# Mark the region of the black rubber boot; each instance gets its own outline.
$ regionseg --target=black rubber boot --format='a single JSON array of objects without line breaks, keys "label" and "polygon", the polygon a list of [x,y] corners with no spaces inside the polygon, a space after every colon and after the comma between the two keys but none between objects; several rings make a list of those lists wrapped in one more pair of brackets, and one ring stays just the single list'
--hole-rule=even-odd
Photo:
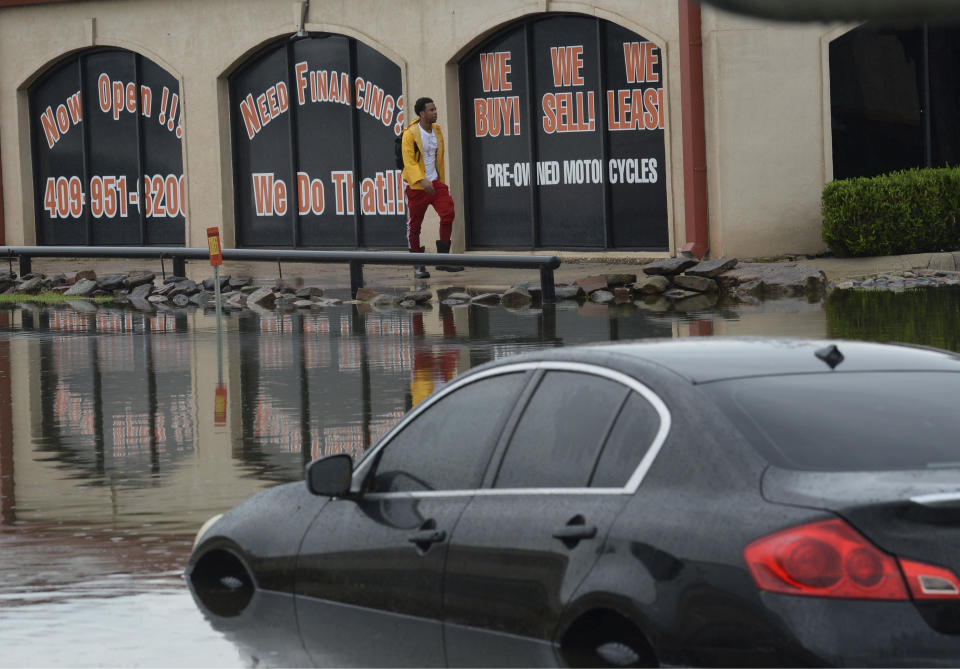
[{"label": "black rubber boot", "polygon": [[[414,275],[416,279],[423,279],[430,278],[430,273],[426,270],[425,265],[416,265],[414,268]],[[420,246],[419,253],[424,253],[425,247]]]},{"label": "black rubber boot", "polygon": [[[464,270],[464,267],[455,265],[437,265],[436,269],[441,271],[452,272],[459,272]],[[438,254],[447,254],[450,250],[450,243],[437,240],[436,245]]]}]

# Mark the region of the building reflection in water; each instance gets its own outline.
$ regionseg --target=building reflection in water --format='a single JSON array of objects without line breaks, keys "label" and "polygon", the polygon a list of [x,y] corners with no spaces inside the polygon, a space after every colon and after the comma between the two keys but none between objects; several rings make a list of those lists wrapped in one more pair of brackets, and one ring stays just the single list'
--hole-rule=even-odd
[{"label": "building reflection in water", "polygon": [[[90,313],[68,308],[28,309],[2,313],[0,355],[0,522],[10,524],[27,507],[40,518],[58,515],[45,507],[61,506],[59,517],[101,513],[115,519],[127,513],[188,528],[266,485],[301,479],[304,464],[320,456],[345,452],[358,459],[412,407],[460,373],[487,361],[538,348],[625,338],[673,336],[673,324],[630,313],[592,317],[590,309],[574,306],[514,311],[476,306],[377,311],[364,304],[288,313],[246,310],[226,317],[222,337],[217,335],[214,317],[199,311],[146,313],[90,307]],[[95,496],[73,494],[81,487],[108,488],[108,496],[95,503]],[[80,508],[87,503],[111,506],[109,511]],[[226,417],[221,409],[224,389],[228,392]],[[130,497],[126,490],[155,491]],[[14,461],[22,464],[15,480]]]},{"label": "building reflection in water", "polygon": [[25,328],[36,315],[37,329],[52,334],[39,342],[40,395],[39,448],[74,466],[77,475],[97,480],[118,474],[128,481],[151,478],[194,449],[194,439],[191,364],[186,318],[167,314],[147,314],[100,310],[87,316],[68,310],[45,310],[23,319]]}]

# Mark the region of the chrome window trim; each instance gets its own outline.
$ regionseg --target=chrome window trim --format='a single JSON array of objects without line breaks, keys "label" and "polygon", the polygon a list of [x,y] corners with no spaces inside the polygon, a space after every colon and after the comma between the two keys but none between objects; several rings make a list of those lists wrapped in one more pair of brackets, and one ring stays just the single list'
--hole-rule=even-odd
[{"label": "chrome window trim", "polygon": [[626,386],[640,395],[653,406],[660,418],[660,426],[646,453],[623,488],[501,488],[448,491],[418,491],[387,493],[372,493],[364,497],[371,499],[450,497],[469,495],[479,496],[526,495],[619,495],[635,493],[661,450],[672,425],[672,416],[665,403],[651,390],[635,379],[621,372],[593,364],[561,361],[538,361],[534,362],[507,364],[490,369],[450,383],[434,396],[412,411],[385,436],[378,445],[366,455],[355,470],[354,477],[355,482],[365,477],[376,453],[388,445],[395,435],[424,411],[447,395],[470,383],[495,376],[511,373],[535,370],[582,372],[606,378]]}]

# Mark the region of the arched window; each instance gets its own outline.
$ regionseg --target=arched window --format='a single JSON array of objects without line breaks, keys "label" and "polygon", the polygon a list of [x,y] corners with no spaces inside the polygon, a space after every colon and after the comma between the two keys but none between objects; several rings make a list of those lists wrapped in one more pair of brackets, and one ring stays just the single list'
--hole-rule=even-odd
[{"label": "arched window", "polygon": [[830,65],[833,162],[835,178],[871,176],[904,168],[960,164],[960,129],[956,122],[960,112],[960,72],[955,65],[960,59],[960,28],[948,25],[870,23],[847,33],[831,42],[829,51]]},{"label": "arched window", "polygon": [[169,73],[142,55],[119,49],[89,50],[63,60],[38,79],[29,89],[35,194],[37,243],[53,245],[184,245],[185,186],[182,162],[182,107],[178,82]]},{"label": "arched window", "polygon": [[664,80],[660,48],[643,37],[608,21],[579,15],[551,15],[516,24],[485,41],[460,62],[467,213],[467,244],[469,248],[611,248],[664,251],[669,247],[666,194]]},{"label": "arched window", "polygon": [[230,78],[238,246],[255,247],[405,247],[403,182],[394,163],[393,144],[403,125],[400,67],[368,46],[345,36],[322,34],[291,42],[287,40],[270,46],[240,67]]}]

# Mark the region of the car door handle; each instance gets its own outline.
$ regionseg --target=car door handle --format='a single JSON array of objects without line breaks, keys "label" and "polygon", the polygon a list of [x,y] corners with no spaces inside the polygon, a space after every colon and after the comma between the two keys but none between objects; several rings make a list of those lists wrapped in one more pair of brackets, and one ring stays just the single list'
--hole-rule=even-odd
[{"label": "car door handle", "polygon": [[584,539],[591,539],[595,537],[597,532],[597,527],[593,525],[568,525],[554,532],[553,537],[565,541],[578,541]]},{"label": "car door handle", "polygon": [[446,532],[442,530],[426,529],[417,532],[414,534],[408,537],[408,541],[418,545],[427,545],[444,541],[446,538]]}]

